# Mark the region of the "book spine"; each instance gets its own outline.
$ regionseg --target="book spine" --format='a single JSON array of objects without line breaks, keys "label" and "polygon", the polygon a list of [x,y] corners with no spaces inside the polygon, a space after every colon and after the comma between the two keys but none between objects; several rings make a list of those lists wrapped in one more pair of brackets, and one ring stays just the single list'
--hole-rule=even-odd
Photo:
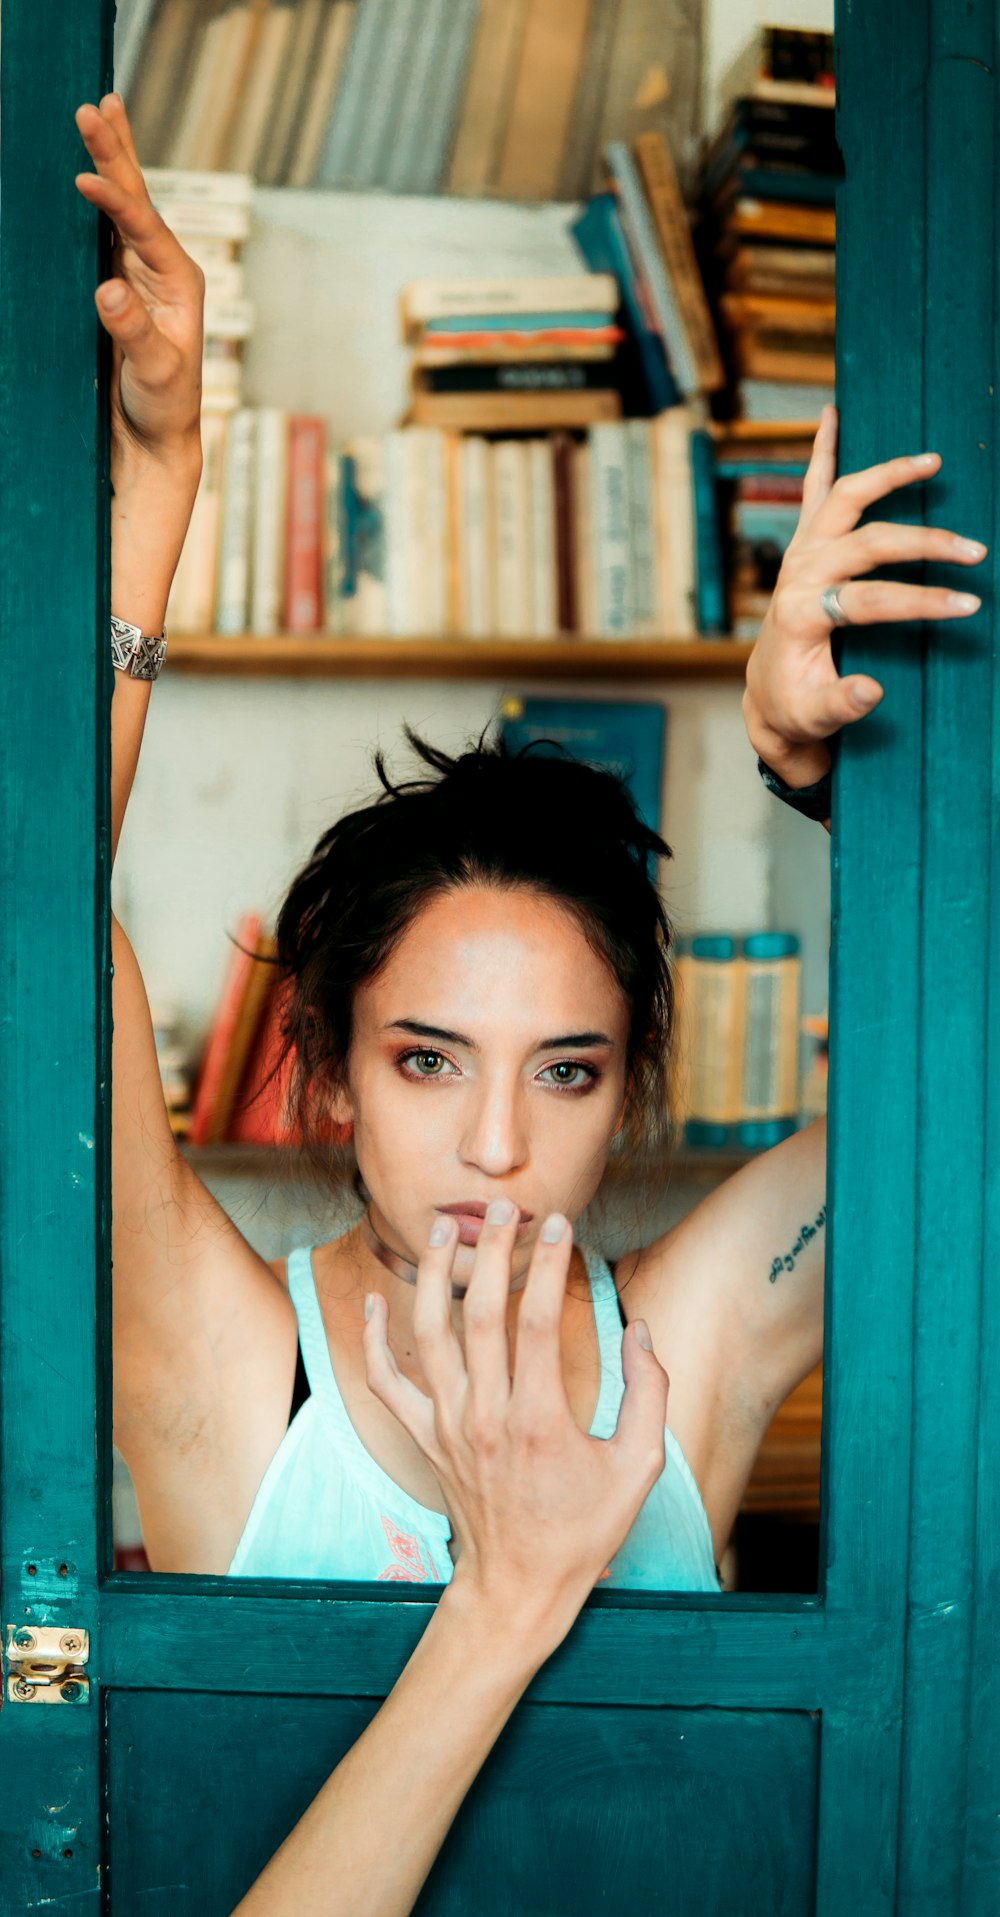
[{"label": "book spine", "polygon": [[[741,1103],[741,1120],[751,1123],[770,1123],[797,1120],[799,1104],[799,1017],[801,961],[797,954],[770,959],[747,956],[745,960],[746,982],[746,1004]],[[746,943],[751,952],[755,942],[752,936]]]},{"label": "book spine", "polygon": [[386,630],[392,636],[408,636],[414,629],[410,623],[414,610],[412,581],[415,569],[410,548],[414,532],[411,445],[411,433],[405,429],[386,434],[384,454],[385,492],[385,568]]},{"label": "book spine", "polygon": [[325,0],[294,0],[294,15],[286,54],[257,158],[255,180],[258,185],[278,184],[291,139],[293,127],[297,125],[304,107],[304,96],[310,91],[324,15]]},{"label": "book spine", "polygon": [[349,450],[353,457],[354,489],[352,503],[353,572],[355,584],[354,607],[355,631],[362,635],[375,636],[385,632],[386,620],[384,490],[384,439],[377,435],[364,435],[350,442]]},{"label": "book spine", "polygon": [[463,86],[469,65],[480,0],[456,0],[445,28],[444,43],[436,69],[432,96],[426,101],[423,146],[414,172],[412,185],[413,191],[430,194],[440,190],[457,123]]},{"label": "book spine", "polygon": [[525,446],[517,440],[499,440],[492,449],[494,485],[497,599],[497,631],[500,637],[530,638],[531,608],[529,590],[530,519],[527,456]]},{"label": "book spine", "polygon": [[255,429],[255,414],[250,408],[238,408],[232,416],[226,451],[214,627],[219,634],[233,635],[246,633],[248,624],[252,499]]},{"label": "book spine", "polygon": [[314,185],[325,190],[349,183],[351,166],[363,126],[367,102],[379,60],[378,34],[381,23],[378,6],[365,1],[355,7],[352,28],[345,52],[328,127],[316,170]]},{"label": "book spine", "polygon": [[660,249],[652,219],[635,164],[626,145],[618,140],[607,147],[606,158],[618,191],[623,226],[635,260],[647,287],[673,374],[684,397],[693,398],[700,390],[699,373],[680,311],[675,288]]},{"label": "book spine", "polygon": [[571,495],[574,528],[575,594],[580,632],[587,637],[597,636],[596,550],[595,531],[592,509],[592,451],[588,441],[572,444],[571,453],[572,484]]},{"label": "book spine", "polygon": [[325,420],[312,415],[292,415],[289,420],[288,499],[286,544],[287,558],[283,615],[286,632],[305,633],[320,630],[322,622],[321,589],[321,528],[325,435]]},{"label": "book spine", "polygon": [[251,547],[250,628],[255,635],[273,635],[279,631],[284,591],[285,536],[287,504],[288,433],[287,416],[281,409],[267,407],[258,410],[256,418],[256,448]]},{"label": "book spine", "polygon": [[618,290],[612,273],[605,271],[591,273],[542,277],[474,278],[455,280],[421,280],[408,283],[403,295],[403,318],[408,335],[436,320],[465,319],[479,315],[512,316],[542,314],[561,315],[568,313],[613,315],[618,305]]},{"label": "book spine", "polygon": [[331,121],[346,51],[355,23],[358,0],[331,0],[298,125],[294,131],[283,171],[276,183],[299,189],[313,185],[326,130]]},{"label": "book spine", "polygon": [[255,914],[247,914],[240,920],[236,945],[231,952],[216,1013],[206,1043],[195,1089],[187,1138],[192,1145],[201,1145],[207,1142],[211,1133],[219,1090],[240,1012],[255,963],[253,954],[262,930],[260,919]]},{"label": "book spine", "polygon": [[624,425],[611,423],[592,427],[589,435],[590,453],[591,511],[596,557],[596,635],[603,637],[627,637],[633,630],[633,600],[630,564],[627,440]]},{"label": "book spine", "polygon": [[591,0],[535,0],[528,15],[517,78],[498,170],[497,189],[503,197],[530,201],[551,200],[557,193],[570,119],[584,55]]},{"label": "book spine", "polygon": [[490,449],[488,440],[478,435],[467,435],[460,441],[461,495],[460,530],[461,576],[460,629],[472,639],[489,639],[496,629],[495,599],[493,577],[492,505],[490,487]]},{"label": "book spine", "polygon": [[365,8],[379,14],[376,31],[379,48],[379,58],[373,70],[364,116],[359,128],[355,146],[346,163],[350,185],[359,188],[370,188],[380,183],[388,170],[396,123],[405,97],[409,69],[421,29],[418,0],[364,0]]},{"label": "book spine", "polygon": [[495,184],[504,127],[507,123],[527,11],[527,0],[481,0],[478,25],[452,153],[446,177],[446,191],[456,195],[481,195]]},{"label": "book spine", "polygon": [[416,191],[426,139],[425,116],[448,33],[449,0],[422,0],[420,12],[420,29],[411,52],[406,88],[401,101],[382,183],[391,191]]},{"label": "book spine", "polygon": [[420,557],[423,594],[423,631],[430,637],[444,636],[447,624],[447,598],[448,481],[446,463],[446,434],[438,428],[418,430],[419,440],[417,451],[424,533]]},{"label": "book spine", "polygon": [[708,393],[725,386],[725,375],[711,313],[709,309],[692,240],[690,226],[670,152],[662,133],[641,134],[635,142],[635,157],[659,237],[661,249],[676,294],[681,316],[691,346],[699,374],[701,390]]},{"label": "book spine", "polygon": [[735,1129],[742,1115],[742,1068],[744,1044],[746,966],[733,941],[724,941],[734,948],[729,957],[711,957],[698,954],[702,939],[692,940],[693,960],[686,982],[689,987],[690,1097],[687,1127],[690,1144],[726,1145],[735,1142]]},{"label": "book spine", "polygon": [[324,629],[333,635],[345,631],[345,604],[343,596],[342,499],[343,462],[335,436],[332,422],[327,422],[324,453],[324,509],[322,535],[322,597]]},{"label": "book spine", "polygon": [[669,367],[663,341],[656,327],[624,236],[614,193],[597,194],[570,229],[582,255],[594,270],[614,274],[628,321],[628,334],[639,362],[648,413],[656,413],[679,401],[680,393]]},{"label": "book spine", "polygon": [[663,635],[670,640],[694,639],[698,636],[695,612],[695,540],[690,438],[693,422],[688,407],[676,407],[659,416],[653,423],[654,467],[658,563],[658,576],[662,596],[661,613]]},{"label": "book spine", "polygon": [[725,590],[725,572],[719,519],[713,443],[710,433],[696,427],[689,437],[694,507],[696,566],[696,621],[699,633],[706,637],[724,637],[728,631]]},{"label": "book spine", "polygon": [[659,605],[656,566],[652,477],[651,433],[648,421],[640,419],[627,421],[625,427],[627,463],[630,569],[633,593],[633,631],[637,637],[656,637],[659,632]]},{"label": "book spine", "polygon": [[210,633],[214,613],[227,432],[232,415],[206,407],[201,414],[202,473],[181,556],[171,585],[166,615],[166,630],[195,635]]},{"label": "book spine", "polygon": [[593,190],[599,169],[599,134],[611,64],[612,47],[619,0],[592,0],[582,67],[562,158],[558,198],[570,201],[584,200]]},{"label": "book spine", "polygon": [[575,544],[575,522],[573,442],[569,435],[557,432],[552,439],[553,462],[557,606],[557,629],[564,634],[579,631],[579,612],[576,587],[577,571]]},{"label": "book spine", "polygon": [[532,532],[532,616],[531,625],[533,636],[540,638],[555,637],[558,632],[558,589],[556,565],[555,501],[553,452],[550,438],[541,438],[528,442]]}]

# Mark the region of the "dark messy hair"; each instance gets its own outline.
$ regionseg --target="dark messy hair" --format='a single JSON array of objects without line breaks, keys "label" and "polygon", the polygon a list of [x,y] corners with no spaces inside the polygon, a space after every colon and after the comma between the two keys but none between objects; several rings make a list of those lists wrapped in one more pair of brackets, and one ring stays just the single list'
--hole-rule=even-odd
[{"label": "dark messy hair", "polygon": [[396,782],[389,776],[381,751],[373,759],[382,790],[373,801],[347,814],[325,832],[287,894],[277,921],[277,966],[285,984],[280,1067],[288,1067],[288,1117],[307,1149],[328,1161],[329,1127],[322,1129],[324,1097],[344,1082],[352,1030],[352,1006],[356,987],[376,976],[422,908],[439,895],[461,887],[529,888],[567,909],[615,976],[628,1006],[626,1141],[633,1149],[662,1141],[674,1015],[669,924],[650,873],[653,856],[672,857],[669,846],[640,820],[624,781],[544,743],[509,751],[501,736],[479,742],[452,758],[405,727],[406,739],[426,769],[422,776]]}]

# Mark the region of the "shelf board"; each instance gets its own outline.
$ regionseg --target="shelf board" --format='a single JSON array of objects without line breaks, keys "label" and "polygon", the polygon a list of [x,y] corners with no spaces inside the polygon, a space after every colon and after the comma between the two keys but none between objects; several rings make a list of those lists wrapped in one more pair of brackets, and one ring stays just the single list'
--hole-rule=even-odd
[{"label": "shelf board", "polygon": [[484,640],[317,635],[170,636],[166,666],[171,671],[218,676],[285,676],[359,678],[525,679],[564,676],[580,679],[668,678],[742,678],[753,644],[729,639],[686,641],[631,639]]},{"label": "shelf board", "polygon": [[[293,1181],[313,1185],[320,1181],[320,1175],[301,1152],[294,1148],[255,1146],[236,1143],[223,1143],[194,1147],[182,1140],[179,1145],[182,1155],[203,1178],[234,1178],[275,1182]],[[658,1168],[665,1179],[715,1183],[730,1175],[759,1154],[747,1151],[699,1149],[680,1146],[664,1157],[661,1167],[645,1167],[646,1175]],[[607,1173],[613,1183],[626,1182],[636,1174],[636,1168],[623,1161],[611,1160]]]}]

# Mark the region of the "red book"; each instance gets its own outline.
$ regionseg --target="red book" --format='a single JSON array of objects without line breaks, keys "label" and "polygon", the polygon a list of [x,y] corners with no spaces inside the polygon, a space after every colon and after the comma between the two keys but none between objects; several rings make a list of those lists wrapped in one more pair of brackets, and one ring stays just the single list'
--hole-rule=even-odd
[{"label": "red book", "polygon": [[289,986],[286,981],[273,984],[233,1108],[228,1137],[233,1142],[272,1146],[299,1144],[302,1137],[297,1127],[289,1127],[286,1118],[287,1099],[294,1059],[291,1051],[279,1070],[275,1070],[282,1048],[281,1021]]},{"label": "red book", "polygon": [[289,452],[286,537],[287,566],[285,574],[283,628],[290,632],[313,632],[323,627],[322,576],[323,526],[323,493],[326,423],[321,416],[292,415],[289,420]]},{"label": "red book", "polygon": [[196,1086],[187,1138],[191,1145],[204,1145],[212,1135],[215,1111],[226,1074],[226,1068],[244,1004],[259,967],[254,955],[261,932],[261,922],[257,914],[246,914],[240,921],[237,946],[232,951],[221,995],[206,1044]]}]

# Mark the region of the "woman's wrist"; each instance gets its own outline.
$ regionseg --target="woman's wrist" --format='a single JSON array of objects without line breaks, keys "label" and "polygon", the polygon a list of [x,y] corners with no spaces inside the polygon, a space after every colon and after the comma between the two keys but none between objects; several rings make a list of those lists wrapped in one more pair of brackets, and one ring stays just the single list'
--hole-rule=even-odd
[{"label": "woman's wrist", "polygon": [[116,616],[141,627],[146,634],[161,634],[169,593],[191,518],[201,474],[199,447],[197,463],[191,453],[171,464],[146,462],[142,467],[132,463],[125,474],[117,473],[111,508],[111,610]]},{"label": "woman's wrist", "polygon": [[750,693],[745,691],[743,699],[743,712],[749,742],[756,755],[788,786],[795,789],[815,784],[830,771],[832,761],[829,746],[822,740],[796,742],[788,740],[773,728],[762,722]]},{"label": "woman's wrist", "polygon": [[525,1687],[568,1634],[586,1596],[577,1603],[564,1594],[558,1599],[529,1591],[514,1595],[486,1592],[471,1575],[462,1576],[461,1561],[437,1608],[441,1620],[453,1620],[452,1626],[467,1641],[480,1645],[499,1675],[505,1674]]}]

